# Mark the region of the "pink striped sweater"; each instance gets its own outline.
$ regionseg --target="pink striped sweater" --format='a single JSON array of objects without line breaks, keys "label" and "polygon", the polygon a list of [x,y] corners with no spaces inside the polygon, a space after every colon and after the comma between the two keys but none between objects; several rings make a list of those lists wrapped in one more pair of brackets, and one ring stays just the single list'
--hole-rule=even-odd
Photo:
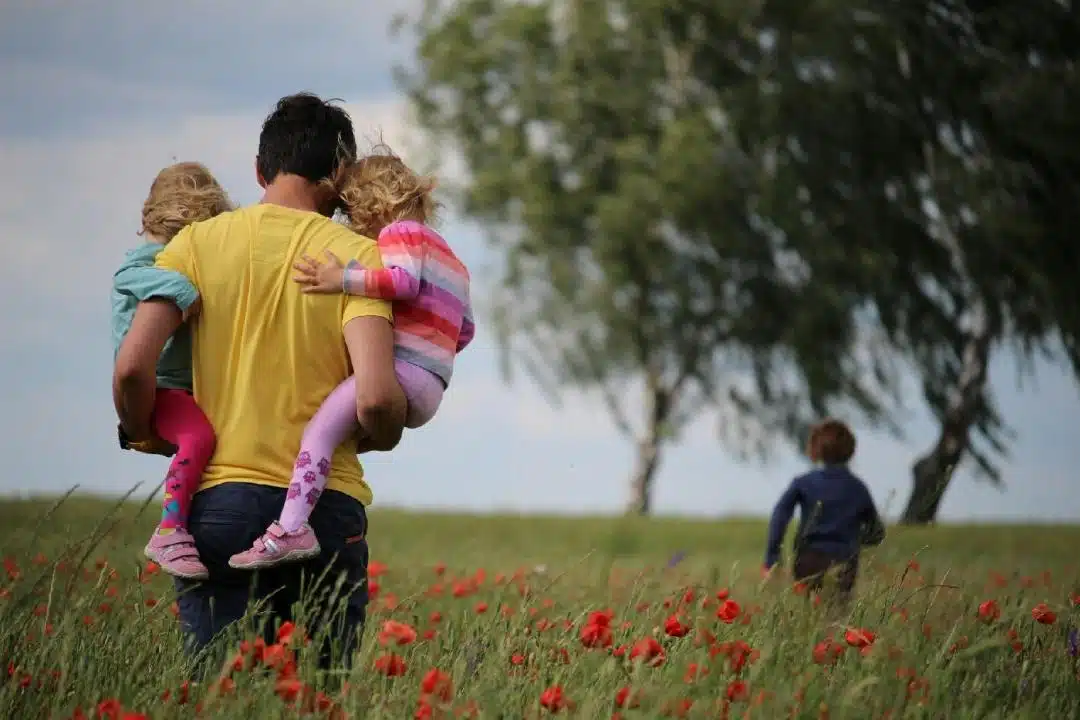
[{"label": "pink striped sweater", "polygon": [[398,221],[385,227],[380,233],[377,241],[385,268],[367,269],[352,260],[344,272],[343,289],[346,293],[393,301],[396,358],[418,366],[435,374],[448,386],[453,372],[454,359],[473,339],[475,331],[469,294],[470,280],[468,271],[441,236],[429,227],[415,221]]}]

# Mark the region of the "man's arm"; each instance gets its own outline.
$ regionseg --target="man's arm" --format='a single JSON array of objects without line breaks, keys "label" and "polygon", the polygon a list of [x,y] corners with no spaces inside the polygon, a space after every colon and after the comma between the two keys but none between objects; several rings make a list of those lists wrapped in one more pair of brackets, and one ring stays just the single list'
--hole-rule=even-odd
[{"label": "man's arm", "polygon": [[118,351],[114,366],[113,389],[114,403],[121,426],[130,439],[137,442],[153,438],[152,417],[156,387],[156,371],[158,359],[167,342],[180,325],[183,318],[181,310],[171,300],[153,299],[138,305],[131,326]]},{"label": "man's arm", "polygon": [[364,445],[372,450],[383,451],[392,450],[400,441],[405,423],[406,401],[395,374],[393,353],[394,343],[392,325],[385,317],[371,315],[352,318],[343,327],[344,338],[356,380],[356,397],[357,419],[366,438]]}]

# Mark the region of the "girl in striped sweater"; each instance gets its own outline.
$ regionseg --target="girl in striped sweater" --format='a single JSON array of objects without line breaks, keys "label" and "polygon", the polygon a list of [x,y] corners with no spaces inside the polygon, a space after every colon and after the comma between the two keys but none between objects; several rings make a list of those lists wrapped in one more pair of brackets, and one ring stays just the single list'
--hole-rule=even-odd
[{"label": "girl in striped sweater", "polygon": [[[427,225],[437,207],[432,195],[435,183],[431,178],[419,176],[390,152],[370,155],[345,168],[335,182],[353,230],[377,239],[385,268],[365,268],[352,261],[346,266],[329,252],[325,263],[306,257],[296,265],[296,279],[306,293],[345,293],[389,300],[393,302],[396,375],[408,402],[406,427],[417,428],[433,419],[451,379],[454,359],[472,340],[475,332],[469,296],[470,274],[443,238]],[[334,449],[356,434],[355,380],[351,377],[328,396],[305,430],[281,517],[246,551],[230,558],[232,568],[255,569],[316,556],[321,548],[307,521],[325,486]]]}]

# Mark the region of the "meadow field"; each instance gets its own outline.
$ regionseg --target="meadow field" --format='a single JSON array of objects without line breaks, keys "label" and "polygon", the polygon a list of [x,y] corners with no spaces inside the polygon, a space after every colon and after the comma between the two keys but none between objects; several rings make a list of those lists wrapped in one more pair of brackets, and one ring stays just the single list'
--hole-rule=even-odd
[{"label": "meadow field", "polygon": [[855,604],[840,613],[782,577],[761,582],[762,522],[450,516],[371,509],[371,607],[363,644],[349,676],[317,674],[299,628],[285,628],[280,643],[270,646],[236,638],[234,654],[215,679],[190,684],[168,579],[140,557],[158,508],[74,497],[63,500],[0,502],[0,617],[0,657],[8,671],[0,696],[0,718],[441,718],[816,718],[1079,718],[1080,714],[1077,631],[1080,620],[1080,527],[980,527],[892,528],[883,546],[864,557]]}]

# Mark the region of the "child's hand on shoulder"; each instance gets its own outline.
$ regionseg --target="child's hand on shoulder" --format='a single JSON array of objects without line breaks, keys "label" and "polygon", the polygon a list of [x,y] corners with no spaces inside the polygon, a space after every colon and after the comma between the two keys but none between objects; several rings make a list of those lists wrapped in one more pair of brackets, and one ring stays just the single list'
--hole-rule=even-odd
[{"label": "child's hand on shoulder", "polygon": [[294,268],[297,272],[293,279],[302,286],[302,292],[306,293],[329,294],[337,294],[343,292],[344,265],[338,257],[328,250],[325,252],[326,262],[321,263],[305,254],[294,264]]}]

